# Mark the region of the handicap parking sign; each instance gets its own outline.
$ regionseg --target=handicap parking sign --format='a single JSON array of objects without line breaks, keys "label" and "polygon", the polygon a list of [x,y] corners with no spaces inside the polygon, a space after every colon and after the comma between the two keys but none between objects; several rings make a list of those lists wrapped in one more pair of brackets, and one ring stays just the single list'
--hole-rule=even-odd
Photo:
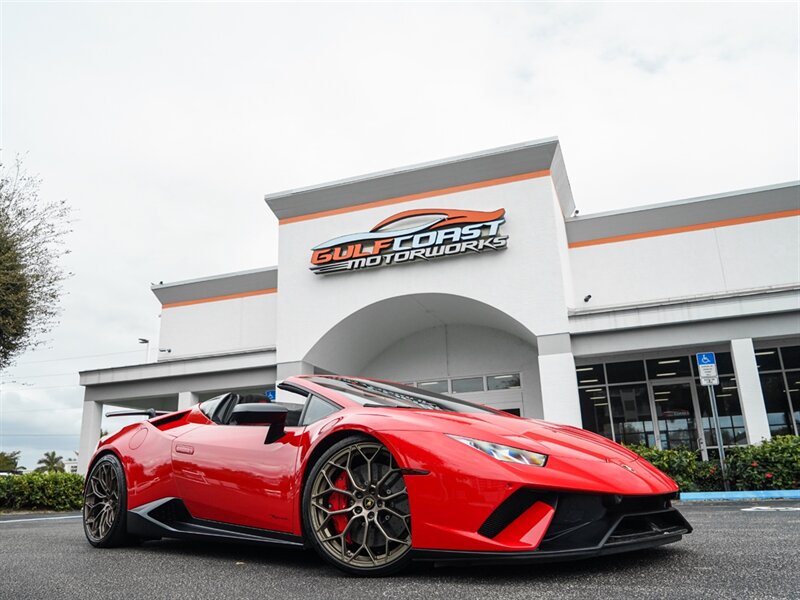
[{"label": "handicap parking sign", "polygon": [[711,365],[716,365],[715,353],[711,352],[704,353],[700,353],[696,354],[698,366]]},{"label": "handicap parking sign", "polygon": [[706,352],[704,353],[697,353],[696,357],[701,384],[707,386],[719,384],[718,374],[715,355],[713,352]]},{"label": "handicap parking sign", "polygon": [[266,396],[268,400],[273,401],[276,399],[276,392],[273,388],[273,390],[267,390],[266,392]]}]

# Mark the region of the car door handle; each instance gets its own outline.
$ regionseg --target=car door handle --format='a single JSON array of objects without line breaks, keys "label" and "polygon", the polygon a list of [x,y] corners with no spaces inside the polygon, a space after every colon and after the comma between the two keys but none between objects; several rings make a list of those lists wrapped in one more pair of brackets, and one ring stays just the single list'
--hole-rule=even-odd
[{"label": "car door handle", "polygon": [[186,444],[177,444],[175,447],[175,452],[178,453],[190,455],[194,455],[194,447],[190,445]]}]

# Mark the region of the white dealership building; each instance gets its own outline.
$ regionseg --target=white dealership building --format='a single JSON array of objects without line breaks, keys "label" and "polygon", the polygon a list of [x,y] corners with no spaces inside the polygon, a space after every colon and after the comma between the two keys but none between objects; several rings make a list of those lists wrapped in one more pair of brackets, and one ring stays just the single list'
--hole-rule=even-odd
[{"label": "white dealership building", "polygon": [[96,443],[104,405],[164,409],[183,408],[228,390],[270,393],[276,381],[295,374],[337,373],[395,380],[473,400],[527,417],[579,425],[621,442],[698,449],[705,455],[716,452],[708,389],[700,385],[694,354],[714,351],[720,378],[715,389],[724,444],[752,443],[800,430],[800,182],[788,183],[597,214],[574,216],[575,206],[558,139],[547,139],[266,196],[267,206],[279,220],[279,266],[153,286],[162,307],[158,362],[80,373],[85,395],[80,452],[82,468]]}]

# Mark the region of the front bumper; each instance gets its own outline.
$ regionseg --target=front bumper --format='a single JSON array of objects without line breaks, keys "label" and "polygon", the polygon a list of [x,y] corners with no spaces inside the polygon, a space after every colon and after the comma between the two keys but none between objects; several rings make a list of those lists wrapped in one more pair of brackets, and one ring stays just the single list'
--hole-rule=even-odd
[{"label": "front bumper", "polygon": [[692,531],[692,527],[671,504],[672,494],[649,496],[627,496],[562,492],[551,492],[522,488],[505,500],[486,520],[477,533],[484,537],[498,541],[511,533],[527,529],[526,518],[537,519],[544,525],[533,546],[506,551],[415,549],[415,559],[440,563],[507,563],[540,561],[547,562],[586,558],[639,550],[676,542]]},{"label": "front bumper", "polygon": [[538,562],[555,562],[577,560],[609,555],[657,547],[676,542],[682,538],[682,534],[675,534],[661,537],[657,539],[619,545],[610,545],[596,549],[583,549],[564,551],[537,551],[491,552],[469,551],[424,550],[415,550],[413,556],[414,560],[439,564],[463,565],[478,564],[508,564]]}]

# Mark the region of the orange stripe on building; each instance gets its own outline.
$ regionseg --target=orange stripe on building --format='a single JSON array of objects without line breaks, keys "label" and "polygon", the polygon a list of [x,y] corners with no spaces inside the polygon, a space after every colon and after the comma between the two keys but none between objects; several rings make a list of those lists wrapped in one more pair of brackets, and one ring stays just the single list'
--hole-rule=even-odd
[{"label": "orange stripe on building", "polygon": [[575,242],[569,243],[569,249],[640,239],[674,234],[757,222],[790,217],[800,216],[800,209],[789,210],[744,217],[735,218],[677,227],[654,230]]},{"label": "orange stripe on building", "polygon": [[370,202],[352,206],[284,218],[279,220],[280,225],[293,223],[379,207],[455,193],[543,177],[550,175],[550,169],[543,170],[456,186],[434,190],[403,196]]},{"label": "orange stripe on building", "polygon": [[276,293],[278,288],[268,288],[270,289],[256,290],[226,295],[217,296],[205,298],[189,300],[163,304],[162,309],[200,304],[205,303],[221,301]]}]

